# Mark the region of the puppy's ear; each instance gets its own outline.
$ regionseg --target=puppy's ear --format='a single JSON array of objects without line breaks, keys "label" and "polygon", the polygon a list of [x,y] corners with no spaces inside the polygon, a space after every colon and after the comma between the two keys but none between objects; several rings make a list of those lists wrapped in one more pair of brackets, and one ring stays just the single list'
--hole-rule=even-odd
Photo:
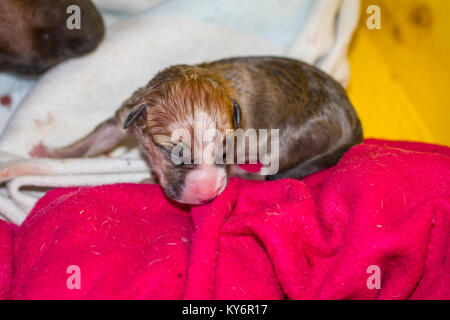
[{"label": "puppy's ear", "polygon": [[123,128],[123,129],[127,129],[131,124],[145,112],[145,109],[149,106],[146,104],[142,104],[144,105],[138,105],[132,108],[129,113],[124,123]]},{"label": "puppy's ear", "polygon": [[239,129],[241,124],[241,120],[242,114],[240,106],[236,100],[232,99],[231,100],[233,104],[233,119],[237,130],[238,129]]}]

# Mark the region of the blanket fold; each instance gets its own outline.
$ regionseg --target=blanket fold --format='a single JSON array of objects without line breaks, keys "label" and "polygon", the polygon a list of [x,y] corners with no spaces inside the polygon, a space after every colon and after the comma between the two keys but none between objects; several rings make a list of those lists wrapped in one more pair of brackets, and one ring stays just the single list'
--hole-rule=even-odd
[{"label": "blanket fold", "polygon": [[[422,144],[368,140],[364,144],[351,148],[337,165],[301,180],[286,179],[268,182],[231,179],[225,191],[210,204],[190,208],[168,200],[157,185],[120,184],[81,188],[54,189],[48,192],[36,205],[23,224],[15,232],[5,223],[0,224],[1,253],[0,276],[0,296],[18,299],[237,299],[450,299],[450,246],[450,148]],[[80,288],[74,288],[67,284],[76,276],[80,278]],[[70,272],[70,265],[80,268],[77,276]]]}]

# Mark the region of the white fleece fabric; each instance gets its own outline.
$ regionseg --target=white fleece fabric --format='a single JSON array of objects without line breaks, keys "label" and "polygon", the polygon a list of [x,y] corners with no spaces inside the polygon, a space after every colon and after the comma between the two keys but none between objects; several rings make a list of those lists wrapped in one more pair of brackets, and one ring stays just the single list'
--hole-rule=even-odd
[{"label": "white fleece fabric", "polygon": [[[346,86],[349,78],[349,72],[346,51],[359,17],[359,0],[286,0],[282,1],[258,0],[237,1],[175,0],[158,1],[96,0],[95,4],[101,9],[107,23],[105,38],[95,51],[85,56],[62,63],[48,71],[37,80],[11,78],[22,94],[32,88],[20,104],[10,109],[16,110],[3,130],[0,123],[0,181],[0,214],[3,218],[20,224],[38,199],[48,188],[102,184],[120,182],[137,182],[150,176],[145,163],[136,149],[118,148],[108,157],[103,156],[95,159],[75,159],[65,160],[43,159],[29,159],[29,151],[40,142],[50,146],[62,146],[70,143],[89,133],[100,122],[113,115],[122,102],[138,88],[145,85],[155,73],[168,66],[183,63],[192,64],[234,56],[265,55],[289,56],[319,66]],[[9,76],[0,76],[0,94],[5,83]]]}]

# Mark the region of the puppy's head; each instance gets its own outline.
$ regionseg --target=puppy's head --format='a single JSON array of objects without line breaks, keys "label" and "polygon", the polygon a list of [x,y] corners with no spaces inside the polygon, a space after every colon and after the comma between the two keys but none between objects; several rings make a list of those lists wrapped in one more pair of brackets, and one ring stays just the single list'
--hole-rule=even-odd
[{"label": "puppy's head", "polygon": [[130,112],[125,122],[125,127],[132,125],[141,147],[148,156],[152,167],[158,178],[160,184],[167,196],[179,202],[191,204],[200,204],[210,201],[220,194],[226,187],[228,179],[228,172],[226,162],[226,142],[230,137],[230,129],[237,129],[240,124],[241,112],[238,103],[231,97],[233,93],[227,86],[224,80],[202,68],[182,65],[169,68],[156,75],[144,90],[144,98]]}]

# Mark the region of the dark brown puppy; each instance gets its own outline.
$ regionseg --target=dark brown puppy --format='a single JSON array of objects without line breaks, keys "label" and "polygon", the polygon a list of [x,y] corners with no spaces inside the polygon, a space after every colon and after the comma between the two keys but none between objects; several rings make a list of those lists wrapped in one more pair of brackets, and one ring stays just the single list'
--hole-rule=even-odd
[{"label": "dark brown puppy", "polygon": [[[228,59],[194,66],[181,65],[168,68],[157,74],[145,87],[138,90],[123,104],[114,117],[100,124],[91,134],[67,147],[55,149],[38,148],[32,153],[37,156],[66,157],[93,156],[108,151],[132,133],[136,137],[144,154],[148,156],[150,166],[168,196],[180,202],[196,204],[211,200],[225,188],[230,171],[228,166],[219,163],[209,164],[189,164],[175,165],[171,156],[178,141],[173,141],[173,132],[181,128],[190,132],[190,141],[181,141],[192,151],[195,145],[205,149],[205,144],[198,136],[198,130],[203,134],[209,128],[215,128],[226,139],[230,137],[226,130],[239,128],[248,129],[279,129],[279,169],[277,174],[262,178],[275,179],[288,177],[299,178],[335,164],[350,147],[362,141],[362,131],[360,122],[342,86],[325,73],[310,65],[291,59],[272,57],[248,57]],[[233,169],[231,174],[252,178],[259,177]]]},{"label": "dark brown puppy", "polygon": [[[91,1],[87,0],[0,0],[0,71],[5,71],[24,74],[39,74],[60,62],[69,58],[85,54],[95,49],[105,33],[102,18]],[[81,29],[68,30],[66,22],[70,15],[66,9],[71,5],[79,5],[81,12]]]}]

